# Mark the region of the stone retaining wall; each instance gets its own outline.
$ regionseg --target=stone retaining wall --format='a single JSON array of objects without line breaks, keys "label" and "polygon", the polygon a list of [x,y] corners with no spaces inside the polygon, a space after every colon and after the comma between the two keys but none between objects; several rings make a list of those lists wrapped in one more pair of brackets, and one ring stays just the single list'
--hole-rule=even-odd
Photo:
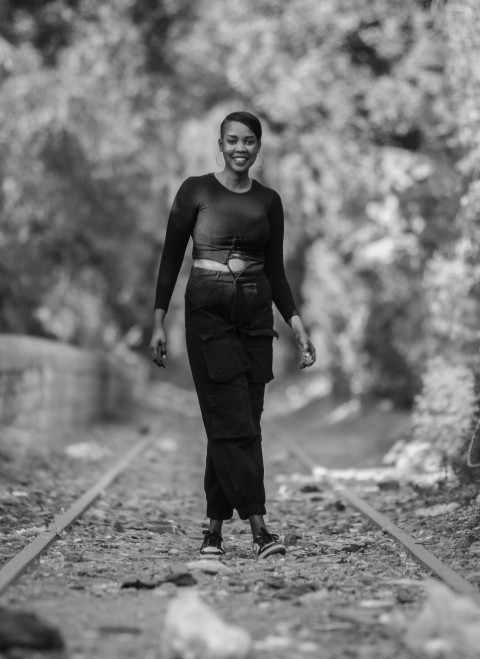
[{"label": "stone retaining wall", "polygon": [[85,350],[53,341],[26,336],[0,335],[0,442],[6,438],[57,440],[75,428],[84,427],[103,417],[128,412],[135,396],[135,390],[139,385],[139,370],[106,353]]}]

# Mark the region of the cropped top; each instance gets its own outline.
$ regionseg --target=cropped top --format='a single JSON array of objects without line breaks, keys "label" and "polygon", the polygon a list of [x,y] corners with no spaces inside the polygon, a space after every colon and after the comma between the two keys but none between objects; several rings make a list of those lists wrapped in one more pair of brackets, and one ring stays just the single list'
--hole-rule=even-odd
[{"label": "cropped top", "polygon": [[210,172],[206,175],[187,178],[179,189],[173,203],[168,221],[166,235],[157,280],[155,307],[167,310],[184,256],[189,237],[193,238],[193,259],[207,259],[226,264],[233,254],[250,263],[264,264],[265,272],[271,284],[273,301],[286,321],[297,313],[290,287],[285,274],[283,255],[284,217],[281,199],[275,191],[252,179],[251,189],[240,193],[229,190]]}]

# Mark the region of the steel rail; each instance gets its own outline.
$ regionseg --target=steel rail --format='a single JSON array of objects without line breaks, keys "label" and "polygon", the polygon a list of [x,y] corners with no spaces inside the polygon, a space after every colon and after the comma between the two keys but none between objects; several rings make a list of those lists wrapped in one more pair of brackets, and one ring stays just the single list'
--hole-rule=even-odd
[{"label": "steel rail", "polygon": [[[396,526],[388,517],[374,508],[356,493],[344,486],[330,474],[326,468],[321,468],[325,470],[323,476],[325,482],[336,494],[372,522],[401,546],[415,561],[434,574],[454,591],[468,597],[480,605],[480,591],[418,543],[409,535]],[[302,447],[298,443],[294,443],[277,422],[270,420],[266,423],[274,424],[276,436],[281,438],[287,450],[296,457],[298,461],[311,472],[316,464],[315,459]]]},{"label": "steel rail", "polygon": [[132,448],[119,460],[108,469],[95,485],[77,499],[67,511],[55,518],[46,530],[38,535],[25,547],[0,569],[0,595],[24,573],[27,568],[70,526],[76,521],[95,500],[98,496],[104,492],[112,483],[148,446],[152,442],[152,438],[146,438]]}]

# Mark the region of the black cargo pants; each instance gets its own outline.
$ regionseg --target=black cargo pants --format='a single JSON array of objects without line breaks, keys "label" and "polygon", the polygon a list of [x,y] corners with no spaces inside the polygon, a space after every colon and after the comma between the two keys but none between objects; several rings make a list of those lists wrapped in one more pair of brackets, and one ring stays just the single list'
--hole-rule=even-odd
[{"label": "black cargo pants", "polygon": [[265,514],[264,474],[260,420],[263,410],[265,384],[272,379],[272,340],[277,334],[273,329],[273,317],[271,287],[263,269],[254,272],[249,268],[239,275],[193,267],[188,282],[185,295],[185,318],[187,351],[208,441],[204,484],[207,502],[207,517],[222,520],[230,519],[235,508],[242,520],[254,514]]}]

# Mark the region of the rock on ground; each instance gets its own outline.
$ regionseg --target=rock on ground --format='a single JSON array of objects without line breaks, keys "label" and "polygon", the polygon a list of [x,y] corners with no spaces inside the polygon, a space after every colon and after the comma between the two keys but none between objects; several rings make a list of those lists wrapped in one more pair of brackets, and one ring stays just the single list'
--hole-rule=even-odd
[{"label": "rock on ground", "polygon": [[250,634],[240,627],[225,623],[212,608],[205,604],[196,591],[192,590],[178,595],[170,604],[166,613],[163,634],[163,639],[165,659],[248,659],[252,646],[252,640]]}]

